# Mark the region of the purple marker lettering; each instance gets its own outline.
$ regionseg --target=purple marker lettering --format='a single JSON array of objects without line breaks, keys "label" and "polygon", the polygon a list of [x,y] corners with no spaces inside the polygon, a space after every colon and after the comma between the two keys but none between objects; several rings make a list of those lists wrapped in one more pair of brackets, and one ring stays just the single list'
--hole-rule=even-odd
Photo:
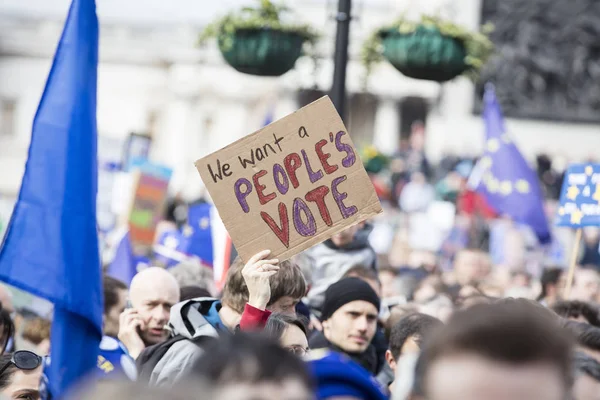
[{"label": "purple marker lettering", "polygon": [[275,163],[273,167],[273,174],[275,183],[278,190],[282,195],[285,195],[289,189],[289,180],[287,176],[283,167],[279,163]]},{"label": "purple marker lettering", "polygon": [[[249,213],[249,207],[246,198],[252,191],[252,185],[249,180],[244,178],[239,178],[236,182],[234,186],[235,195],[242,209],[245,213]],[[245,191],[241,191],[241,186],[245,185],[246,188]]]},{"label": "purple marker lettering", "polygon": [[311,183],[314,183],[323,177],[324,175],[322,170],[318,170],[317,172],[313,172],[312,168],[311,168],[307,154],[305,150],[301,150],[305,165],[307,169],[308,173]]},{"label": "purple marker lettering", "polygon": [[341,141],[341,137],[346,134],[344,131],[340,131],[336,134],[335,143],[336,147],[338,151],[342,152],[346,152],[347,156],[342,160],[342,165],[347,168],[351,167],[355,163],[356,159],[356,155],[352,146],[346,144]]},{"label": "purple marker lettering", "polygon": [[[293,219],[296,230],[300,235],[305,236],[314,236],[317,230],[316,223],[313,215],[308,206],[301,198],[295,198],[293,204]],[[306,215],[307,223],[305,224],[301,216],[301,211]]]},{"label": "purple marker lettering", "polygon": [[358,211],[357,207],[353,205],[354,206],[347,207],[343,202],[349,195],[345,192],[339,192],[338,185],[345,181],[347,179],[346,175],[341,177],[335,178],[332,182],[332,192],[333,196],[344,219],[346,219],[357,213]]}]

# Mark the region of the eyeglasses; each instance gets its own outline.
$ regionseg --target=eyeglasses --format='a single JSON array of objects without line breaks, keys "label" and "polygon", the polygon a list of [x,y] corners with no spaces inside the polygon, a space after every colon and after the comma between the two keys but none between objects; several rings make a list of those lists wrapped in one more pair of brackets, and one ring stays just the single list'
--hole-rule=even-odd
[{"label": "eyeglasses", "polygon": [[286,347],[286,351],[287,350],[293,354],[300,357],[304,357],[309,351],[310,350],[299,345],[294,345]]},{"label": "eyeglasses", "polygon": [[21,350],[13,353],[10,362],[0,369],[0,375],[8,369],[12,365],[16,366],[19,370],[33,370],[37,368],[41,365],[43,360],[42,357],[30,351]]}]

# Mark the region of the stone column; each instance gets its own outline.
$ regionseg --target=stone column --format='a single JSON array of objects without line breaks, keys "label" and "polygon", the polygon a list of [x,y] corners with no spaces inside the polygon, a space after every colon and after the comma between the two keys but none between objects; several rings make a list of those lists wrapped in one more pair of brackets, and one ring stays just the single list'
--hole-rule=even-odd
[{"label": "stone column", "polygon": [[381,153],[389,155],[393,154],[398,148],[400,140],[400,118],[397,99],[381,97],[376,111],[373,143]]},{"label": "stone column", "polygon": [[152,159],[173,169],[173,173],[170,186],[173,193],[180,191],[183,187],[190,173],[193,172],[193,164],[191,161],[189,151],[190,148],[188,138],[190,134],[190,119],[192,114],[193,104],[193,99],[174,95],[163,111],[160,126],[156,133],[153,143],[152,148],[153,155]]}]

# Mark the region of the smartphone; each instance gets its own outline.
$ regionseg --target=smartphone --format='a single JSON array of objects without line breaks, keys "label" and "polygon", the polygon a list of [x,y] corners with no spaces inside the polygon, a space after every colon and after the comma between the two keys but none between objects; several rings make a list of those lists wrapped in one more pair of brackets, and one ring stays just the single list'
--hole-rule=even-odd
[{"label": "smartphone", "polygon": [[[129,298],[127,298],[125,310],[134,308],[133,307],[131,302]],[[141,331],[139,327],[137,329],[138,334],[141,336]]]}]

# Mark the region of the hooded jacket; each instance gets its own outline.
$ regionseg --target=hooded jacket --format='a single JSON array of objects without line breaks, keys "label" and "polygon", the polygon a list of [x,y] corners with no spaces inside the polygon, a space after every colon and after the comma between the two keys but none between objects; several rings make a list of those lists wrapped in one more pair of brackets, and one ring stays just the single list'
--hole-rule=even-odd
[{"label": "hooded jacket", "polygon": [[376,255],[368,241],[368,237],[372,229],[372,226],[367,225],[355,235],[353,242],[346,246],[342,247],[337,247],[330,239],[305,251],[303,255],[311,266],[311,277],[313,285],[308,295],[308,302],[310,307],[314,309],[320,310],[324,300],[324,293],[329,286],[339,280],[352,268],[358,265],[369,267],[376,269]]},{"label": "hooded jacket", "polygon": [[228,330],[222,323],[218,314],[221,305],[219,300],[212,298],[197,298],[178,303],[172,307],[168,327],[171,331],[171,336],[167,341],[146,348],[140,355],[136,361],[139,375],[138,381],[146,382],[153,386],[170,386],[188,374],[192,366],[203,354],[203,347],[224,333],[228,334]]}]

